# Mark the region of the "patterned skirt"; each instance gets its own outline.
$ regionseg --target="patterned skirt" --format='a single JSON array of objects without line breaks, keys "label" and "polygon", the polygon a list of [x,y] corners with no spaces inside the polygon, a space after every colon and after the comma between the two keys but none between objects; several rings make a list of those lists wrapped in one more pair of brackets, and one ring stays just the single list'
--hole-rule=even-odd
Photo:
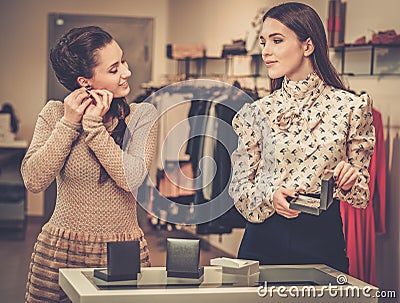
[{"label": "patterned skirt", "polygon": [[32,254],[28,275],[28,279],[25,298],[25,302],[31,303],[48,302],[71,302],[58,284],[59,268],[97,268],[106,267],[107,261],[107,242],[118,241],[140,240],[140,250],[141,266],[145,267],[150,266],[149,252],[147,247],[147,243],[143,236],[143,232],[139,229],[136,235],[125,233],[127,234],[94,235],[68,231],[46,224],[39,235]]}]

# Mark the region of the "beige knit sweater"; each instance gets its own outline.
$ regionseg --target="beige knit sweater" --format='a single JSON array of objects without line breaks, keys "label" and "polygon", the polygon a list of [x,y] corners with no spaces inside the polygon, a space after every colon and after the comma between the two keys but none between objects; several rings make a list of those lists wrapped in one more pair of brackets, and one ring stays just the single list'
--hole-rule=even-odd
[{"label": "beige knit sweater", "polygon": [[[72,123],[64,118],[64,104],[59,101],[49,101],[39,115],[33,138],[22,164],[21,171],[27,189],[33,192],[39,192],[45,190],[56,177],[57,185],[57,198],[54,212],[49,221],[53,227],[79,233],[109,236],[114,235],[110,238],[121,238],[117,234],[133,233],[134,239],[144,235],[138,226],[135,197],[138,188],[146,177],[155,150],[157,126],[155,124],[157,113],[156,109],[150,104],[131,104],[131,113],[126,120],[132,135],[124,153],[109,134],[116,127],[117,119],[107,124],[103,124],[102,118],[93,116],[84,116],[81,123]],[[101,165],[111,177],[103,184],[98,183]]]}]

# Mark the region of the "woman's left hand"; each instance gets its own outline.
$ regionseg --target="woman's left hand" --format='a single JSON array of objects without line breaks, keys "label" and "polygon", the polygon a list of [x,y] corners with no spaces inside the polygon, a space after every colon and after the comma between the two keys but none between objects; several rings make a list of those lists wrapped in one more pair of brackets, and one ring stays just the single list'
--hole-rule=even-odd
[{"label": "woman's left hand", "polygon": [[342,161],[334,168],[333,175],[335,182],[336,186],[343,191],[349,191],[353,186],[357,180],[358,176],[358,171],[350,164],[346,162]]},{"label": "woman's left hand", "polygon": [[85,115],[88,114],[101,117],[103,118],[108,111],[110,107],[110,105],[113,99],[113,95],[110,91],[106,90],[98,90],[92,89],[94,90],[87,91],[90,95],[92,99],[92,103],[88,106],[85,112]]}]

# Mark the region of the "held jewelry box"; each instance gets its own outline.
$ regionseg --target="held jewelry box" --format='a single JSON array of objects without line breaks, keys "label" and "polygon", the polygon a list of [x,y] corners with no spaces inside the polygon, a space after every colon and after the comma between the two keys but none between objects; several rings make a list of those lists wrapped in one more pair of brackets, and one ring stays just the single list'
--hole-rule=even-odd
[{"label": "held jewelry box", "polygon": [[316,215],[320,215],[323,211],[327,210],[334,201],[333,197],[334,185],[333,173],[327,173],[321,180],[321,194],[300,194],[297,198],[287,197],[290,204],[289,209],[299,210],[305,213]]}]

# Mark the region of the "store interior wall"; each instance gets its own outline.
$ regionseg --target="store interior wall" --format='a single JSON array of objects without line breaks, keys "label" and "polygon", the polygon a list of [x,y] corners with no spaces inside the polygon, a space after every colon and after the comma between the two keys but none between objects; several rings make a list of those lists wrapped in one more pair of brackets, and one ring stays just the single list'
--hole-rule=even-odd
[{"label": "store interior wall", "polygon": [[[56,1],[48,0],[34,1],[14,0],[0,2],[0,37],[1,41],[0,64],[2,71],[0,75],[0,103],[9,102],[15,105],[16,112],[21,122],[21,128],[18,134],[19,139],[30,141],[38,114],[46,102],[47,64],[47,14],[51,12],[124,16],[151,17],[155,19],[154,46],[153,79],[156,80],[171,70],[172,61],[165,58],[166,43],[188,43],[199,42],[205,44],[208,55],[219,55],[223,44],[244,36],[252,18],[260,7],[272,6],[283,1],[239,0],[146,0],[115,0],[111,2],[106,0],[86,1],[71,0],[67,1]],[[392,145],[389,144],[390,191],[388,201],[387,234],[377,238],[378,256],[378,279],[384,289],[400,289],[399,270],[399,227],[400,167],[392,167],[393,159],[400,155],[392,155]],[[394,29],[400,34],[398,14],[400,10],[400,2],[396,0],[348,0],[347,6],[345,40],[350,43],[361,36],[370,34],[372,30]],[[389,119],[392,127],[385,130],[385,136],[389,143],[393,142],[400,130],[394,126],[400,126],[399,83],[399,76],[368,76],[364,77],[347,77],[346,81],[354,91],[366,90],[374,100],[374,106],[381,112],[385,125]],[[241,231],[222,239],[217,237],[209,240],[233,252],[239,243],[241,235]],[[28,215],[41,215],[43,210],[43,195],[28,194]],[[326,23],[328,8],[328,0],[308,0],[303,2],[311,5],[317,10],[322,19]]]},{"label": "store interior wall", "polygon": [[[204,43],[208,56],[220,56],[222,51],[222,44],[230,44],[232,39],[243,39],[246,35],[246,31],[250,31],[252,27],[250,22],[255,18],[258,8],[269,8],[283,1],[275,0],[220,0],[216,1],[212,0],[170,0],[169,5],[169,23],[168,40],[174,43]],[[325,19],[326,13],[324,9],[326,1],[312,0],[302,1],[311,5],[318,11],[322,13],[321,17]]]}]

